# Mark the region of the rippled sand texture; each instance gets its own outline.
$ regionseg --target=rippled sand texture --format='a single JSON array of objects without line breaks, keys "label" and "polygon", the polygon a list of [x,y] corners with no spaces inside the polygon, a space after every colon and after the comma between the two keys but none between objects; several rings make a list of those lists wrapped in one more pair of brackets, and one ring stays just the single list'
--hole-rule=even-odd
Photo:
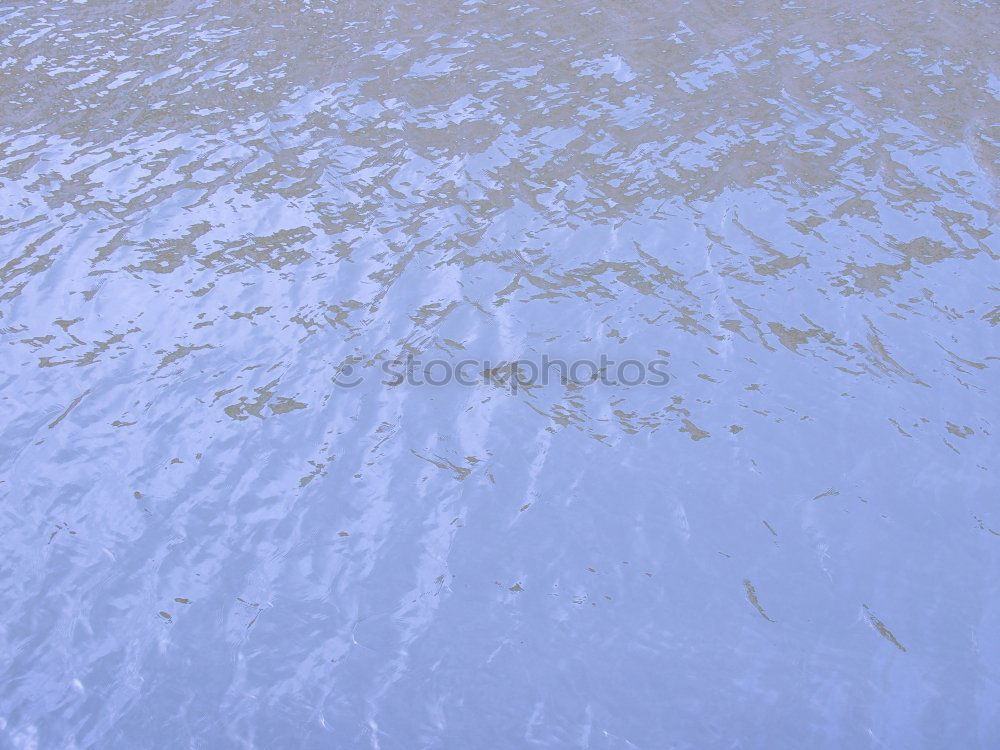
[{"label": "rippled sand texture", "polygon": [[[961,748],[994,747],[1000,732],[1000,272],[996,205],[1000,189],[1000,14],[991,2],[693,3],[177,2],[19,2],[0,9],[0,415],[0,746],[15,748]],[[384,387],[378,363],[408,353],[427,358],[660,357],[670,361],[668,386]],[[366,378],[352,390],[331,380],[345,363]]]}]

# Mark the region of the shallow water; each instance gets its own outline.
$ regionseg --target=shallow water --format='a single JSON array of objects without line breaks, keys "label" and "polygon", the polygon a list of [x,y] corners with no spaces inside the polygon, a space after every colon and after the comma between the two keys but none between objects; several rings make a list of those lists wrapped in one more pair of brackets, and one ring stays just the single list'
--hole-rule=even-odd
[{"label": "shallow water", "polygon": [[[1000,734],[1000,444],[1000,284],[997,200],[1000,190],[1000,15],[990,2],[689,3],[177,2],[23,2],[0,7],[0,408],[0,748],[556,748],[995,747]],[[666,361],[667,385],[590,383],[385,385],[383,364],[405,356],[449,362],[611,358]]]}]

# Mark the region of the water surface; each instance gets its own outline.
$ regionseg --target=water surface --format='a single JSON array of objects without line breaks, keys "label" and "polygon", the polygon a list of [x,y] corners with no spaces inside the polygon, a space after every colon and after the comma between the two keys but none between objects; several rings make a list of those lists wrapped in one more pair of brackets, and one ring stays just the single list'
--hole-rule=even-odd
[{"label": "water surface", "polygon": [[[50,1],[0,6],[0,625],[0,748],[988,748],[1000,738],[1000,443],[1000,240],[996,221],[1000,181],[1000,15],[992,2],[390,2]],[[430,359],[599,358],[668,361],[667,386],[383,386],[381,363],[409,355]],[[351,389],[334,382],[347,365],[363,381]]]}]

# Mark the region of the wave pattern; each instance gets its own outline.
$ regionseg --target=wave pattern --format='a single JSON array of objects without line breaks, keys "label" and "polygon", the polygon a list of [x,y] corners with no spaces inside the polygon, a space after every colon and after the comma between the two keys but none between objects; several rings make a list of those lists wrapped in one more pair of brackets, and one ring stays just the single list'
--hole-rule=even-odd
[{"label": "wave pattern", "polygon": [[[989,43],[1000,23],[991,3],[595,3],[56,1],[0,7],[0,87],[8,103],[0,125],[0,532],[0,737],[13,748],[54,747],[981,747],[998,735],[1000,510],[998,506],[1000,65]],[[511,360],[601,356],[669,361],[668,386],[384,386],[379,369],[394,358]],[[363,379],[354,389],[334,382],[346,364]]]}]

